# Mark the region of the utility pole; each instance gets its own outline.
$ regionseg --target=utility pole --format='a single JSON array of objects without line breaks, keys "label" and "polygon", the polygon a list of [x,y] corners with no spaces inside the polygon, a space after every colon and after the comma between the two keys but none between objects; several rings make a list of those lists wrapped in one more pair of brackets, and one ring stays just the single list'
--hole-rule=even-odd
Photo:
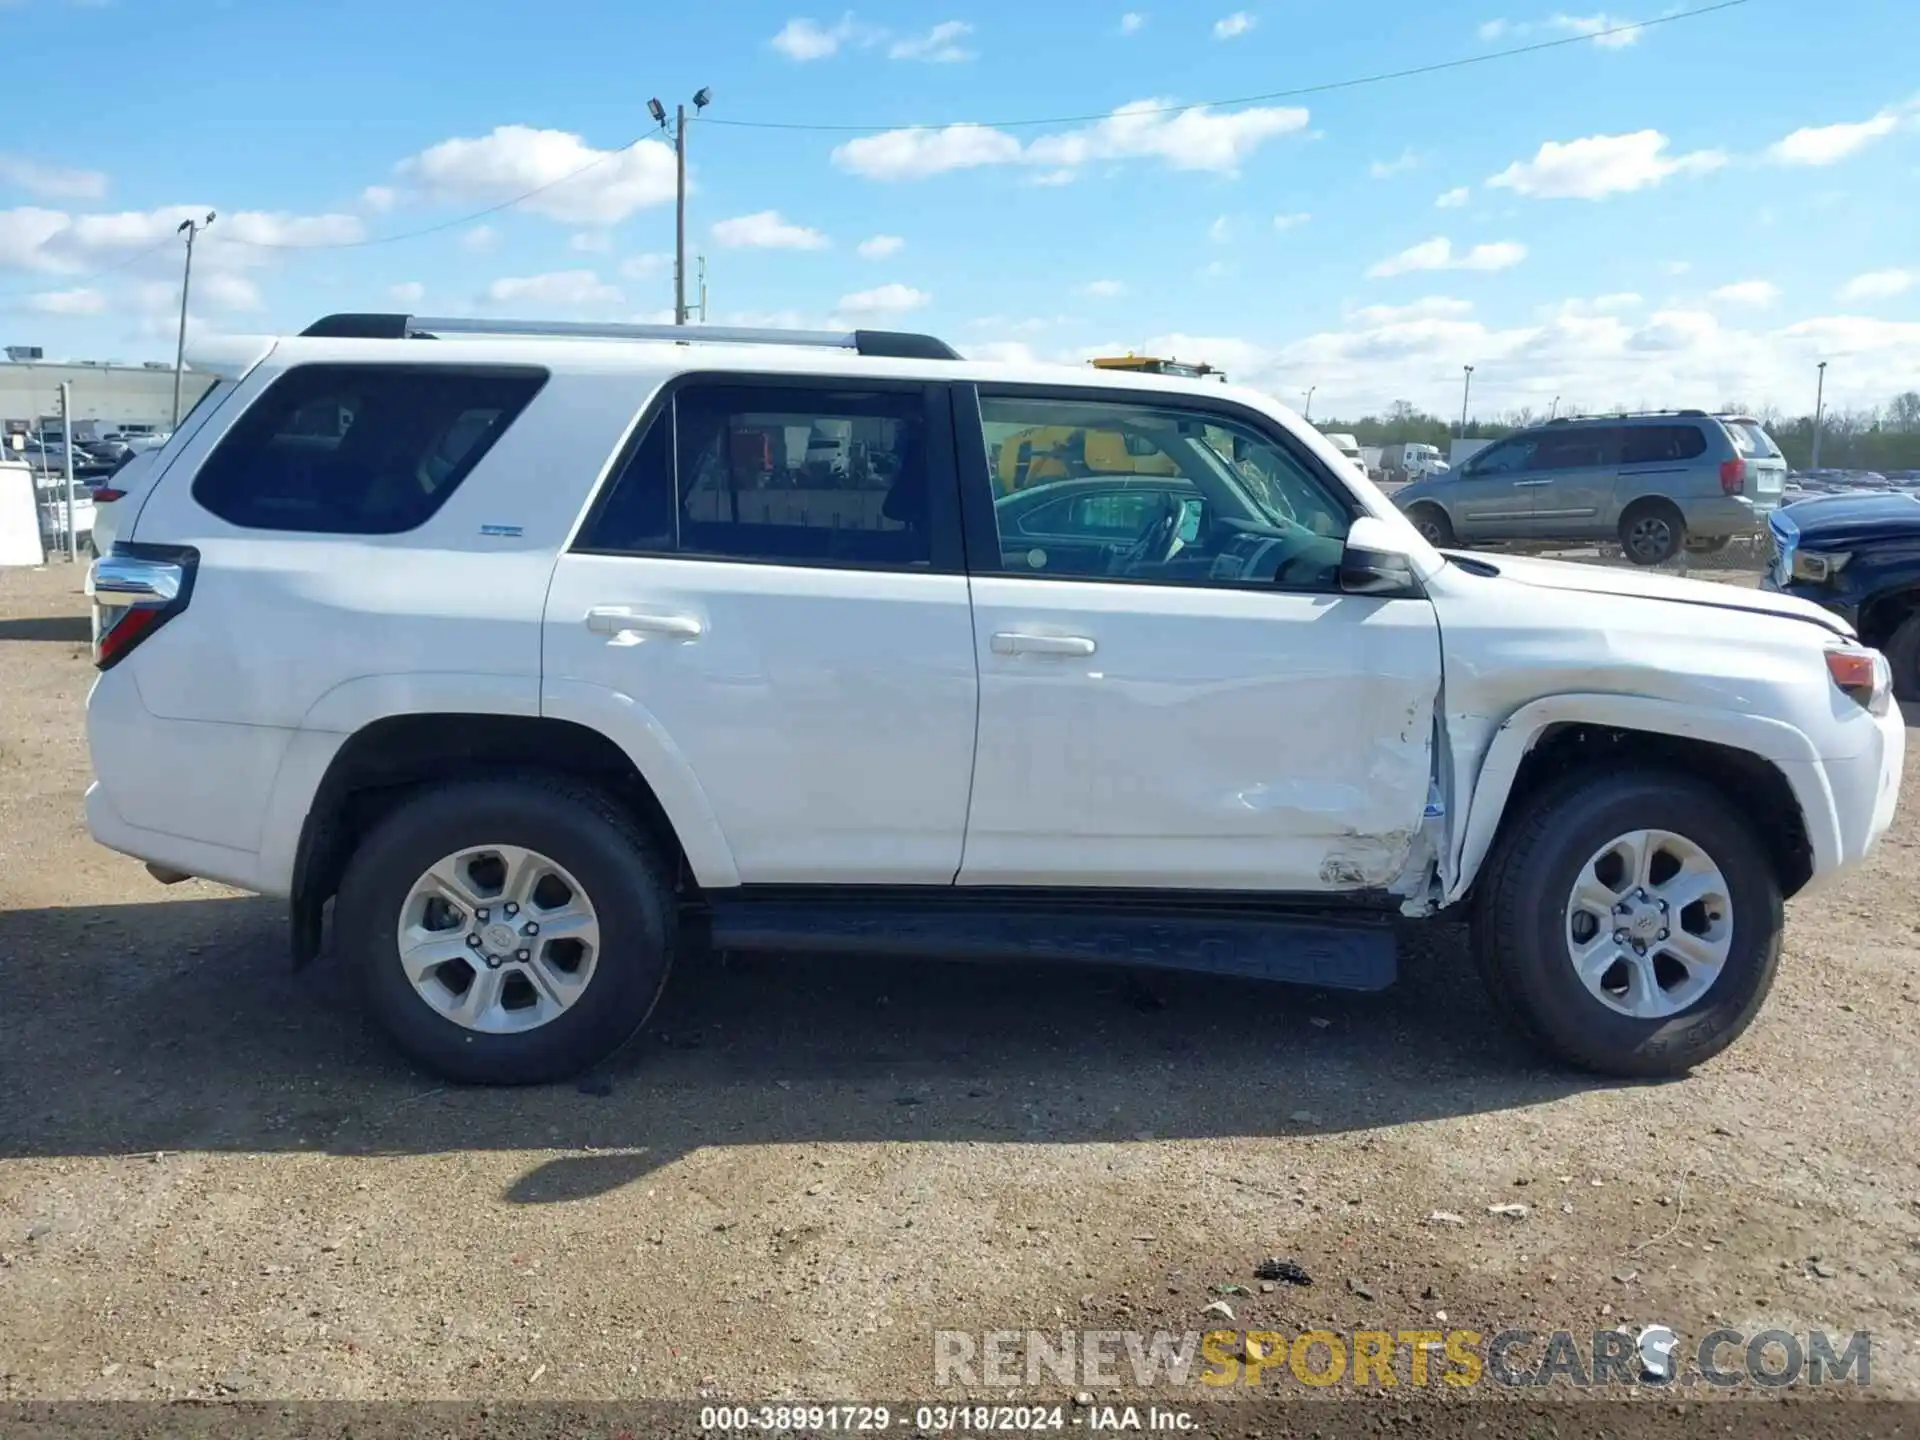
[{"label": "utility pole", "polygon": [[1818,377],[1817,386],[1816,412],[1814,420],[1810,469],[1819,470],[1823,419],[1824,377],[1828,362],[1823,360],[1817,364]]},{"label": "utility pole", "polygon": [[1464,374],[1462,410],[1461,414],[1460,433],[1462,440],[1466,437],[1471,378],[1474,368],[1471,364],[1463,365]]},{"label": "utility pole", "polygon": [[[676,162],[676,215],[674,324],[681,326],[688,324],[686,246],[686,148],[687,108],[683,103],[676,107],[671,133]],[[666,111],[659,98],[648,101],[649,113],[657,125],[667,126]],[[711,87],[702,87],[691,97],[696,115],[712,101]]]},{"label": "utility pole", "polygon": [[1549,421],[1557,417],[1557,408],[1560,397],[1557,394],[1553,399],[1550,409]]},{"label": "utility pole", "polygon": [[173,389],[172,420],[174,428],[178,427],[181,414],[181,389],[193,249],[195,238],[200,230],[211,226],[217,216],[210,210],[203,221],[184,220],[175,231],[186,236],[185,260]]},{"label": "utility pole", "polygon": [[707,305],[706,261],[704,255],[697,257],[698,291],[698,307],[700,323],[705,324],[708,318]]},{"label": "utility pole", "polygon": [[62,381],[60,387],[62,420],[63,424],[65,487],[65,523],[68,558],[70,562],[77,562],[77,537],[75,523],[75,499],[74,486],[71,382]]},{"label": "utility pole", "polygon": [[1311,418],[1311,407],[1313,396],[1318,386],[1310,386],[1305,393],[1305,402],[1302,418],[1310,422]]}]

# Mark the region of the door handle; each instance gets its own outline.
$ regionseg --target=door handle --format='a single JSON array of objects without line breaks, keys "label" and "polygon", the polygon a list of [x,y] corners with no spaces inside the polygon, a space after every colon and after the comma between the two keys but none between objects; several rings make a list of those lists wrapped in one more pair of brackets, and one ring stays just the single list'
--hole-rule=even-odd
[{"label": "door handle", "polygon": [[991,637],[991,648],[994,653],[1003,655],[1030,654],[1082,657],[1094,655],[1097,643],[1090,637],[1049,635],[1017,632],[998,632]]},{"label": "door handle", "polygon": [[1549,479],[1530,480],[1513,482],[1513,488],[1531,488],[1547,486],[1553,482]]},{"label": "door handle", "polygon": [[697,617],[683,614],[644,614],[621,606],[600,606],[589,609],[585,617],[587,628],[594,633],[612,635],[631,633],[655,635],[686,640],[697,639],[703,632],[703,624]]}]

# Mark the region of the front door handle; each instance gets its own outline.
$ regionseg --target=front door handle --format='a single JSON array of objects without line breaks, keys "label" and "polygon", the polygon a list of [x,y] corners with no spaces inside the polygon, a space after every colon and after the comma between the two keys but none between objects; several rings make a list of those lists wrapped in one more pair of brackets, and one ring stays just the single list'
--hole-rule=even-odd
[{"label": "front door handle", "polygon": [[1553,482],[1549,479],[1537,479],[1513,482],[1514,488],[1532,488],[1546,486]]},{"label": "front door handle", "polygon": [[703,632],[703,625],[699,618],[684,614],[665,614],[637,612],[622,606],[598,606],[588,610],[586,616],[587,628],[594,633],[612,635],[633,634],[652,635],[687,640],[697,639]]},{"label": "front door handle", "polygon": [[993,653],[1005,655],[1026,654],[1084,657],[1094,655],[1097,643],[1091,638],[1080,636],[1065,636],[1015,632],[999,632],[992,635],[991,646]]}]

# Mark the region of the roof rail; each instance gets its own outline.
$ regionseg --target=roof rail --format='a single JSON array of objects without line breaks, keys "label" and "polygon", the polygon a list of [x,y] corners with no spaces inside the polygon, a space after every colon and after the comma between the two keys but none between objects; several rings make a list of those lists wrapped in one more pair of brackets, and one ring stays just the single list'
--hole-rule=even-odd
[{"label": "roof rail", "polygon": [[1669,417],[1705,418],[1709,412],[1696,408],[1656,409],[1636,411],[1584,412],[1557,416],[1549,420],[1547,424],[1562,424],[1582,421]]},{"label": "roof rail", "polygon": [[804,346],[853,350],[863,356],[915,359],[956,360],[962,357],[937,337],[918,333],[869,330],[842,332],[724,327],[432,317],[384,313],[342,313],[324,316],[301,332],[306,337],[387,339],[432,338],[444,335],[511,336]]}]

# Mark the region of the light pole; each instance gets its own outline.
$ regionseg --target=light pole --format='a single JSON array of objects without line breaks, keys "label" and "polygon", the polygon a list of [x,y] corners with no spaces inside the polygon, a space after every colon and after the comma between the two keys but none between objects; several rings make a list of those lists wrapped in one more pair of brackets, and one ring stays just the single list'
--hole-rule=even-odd
[{"label": "light pole", "polygon": [[1313,396],[1318,386],[1310,386],[1305,393],[1305,400],[1302,418],[1310,422],[1311,418],[1311,407]]},{"label": "light pole", "polygon": [[[676,162],[675,325],[687,325],[685,208],[686,190],[686,105],[677,105],[671,130]],[[696,115],[712,102],[711,87],[702,87],[691,97]],[[667,126],[666,110],[658,98],[648,101],[649,113],[657,124]]]},{"label": "light pole", "polygon": [[1556,418],[1558,402],[1560,397],[1557,394],[1553,399],[1550,408],[1549,420]]},{"label": "light pole", "polygon": [[203,221],[185,220],[176,228],[176,233],[186,235],[185,260],[173,388],[172,421],[174,428],[178,427],[181,411],[181,386],[193,247],[198,232],[215,222],[215,212],[209,211]]},{"label": "light pole", "polygon": [[1820,456],[1823,418],[1824,378],[1827,362],[1823,360],[1817,364],[1818,379],[1817,386],[1816,412],[1814,422],[1810,468],[1816,470],[1820,468]]},{"label": "light pole", "polygon": [[1463,398],[1460,427],[1460,436],[1464,439],[1466,435],[1471,378],[1474,368],[1471,364],[1463,365],[1464,376],[1463,387]]}]

